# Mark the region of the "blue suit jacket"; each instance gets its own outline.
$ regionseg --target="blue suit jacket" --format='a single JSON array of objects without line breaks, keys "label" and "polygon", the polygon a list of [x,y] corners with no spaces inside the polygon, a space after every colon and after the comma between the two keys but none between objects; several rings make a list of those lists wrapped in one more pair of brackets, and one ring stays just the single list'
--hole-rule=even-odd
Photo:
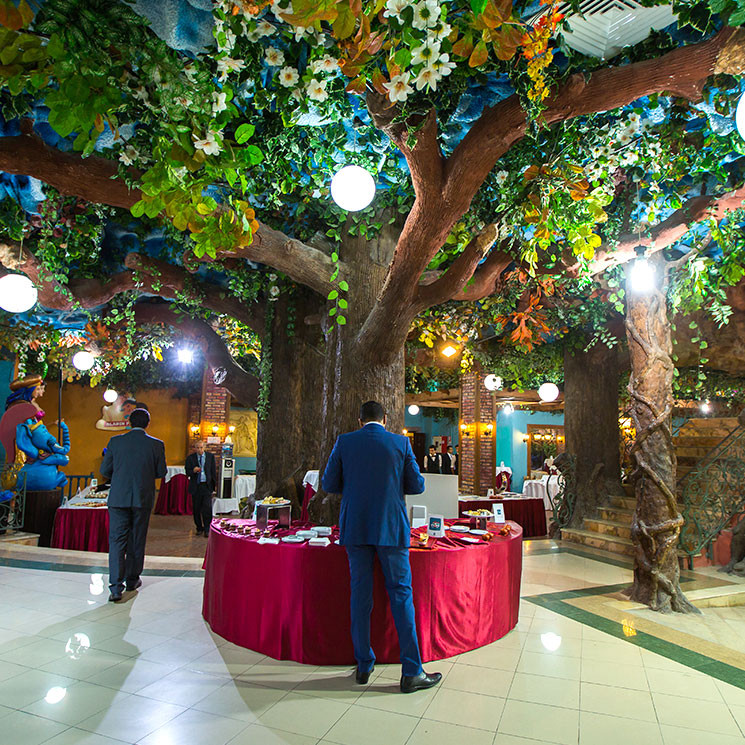
[{"label": "blue suit jacket", "polygon": [[341,435],[336,442],[322,477],[322,488],[329,493],[342,493],[340,520],[340,544],[345,545],[374,545],[408,547],[410,543],[410,528],[404,495],[423,493],[425,484],[407,437],[387,432],[382,425],[369,423],[359,430]]},{"label": "blue suit jacket", "polygon": [[166,464],[164,444],[161,440],[150,436],[142,429],[133,429],[129,432],[110,438],[100,470],[103,477],[112,479],[108,501],[109,507],[128,507],[152,509],[154,499],[155,479],[166,476]]}]

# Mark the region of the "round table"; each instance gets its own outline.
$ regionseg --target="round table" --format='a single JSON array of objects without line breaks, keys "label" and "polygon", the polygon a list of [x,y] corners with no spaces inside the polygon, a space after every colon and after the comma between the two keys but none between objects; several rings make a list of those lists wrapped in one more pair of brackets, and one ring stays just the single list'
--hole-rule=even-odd
[{"label": "round table", "polygon": [[51,547],[72,550],[92,551],[106,553],[109,549],[108,535],[109,531],[109,516],[107,507],[96,508],[74,507],[60,507],[56,512],[55,516]]},{"label": "round table", "polygon": [[523,494],[533,497],[540,497],[543,501],[546,510],[551,510],[553,507],[553,502],[560,489],[559,477],[555,475],[549,476],[548,475],[538,480],[524,480],[523,485]]},{"label": "round table", "polygon": [[463,516],[465,511],[470,510],[486,509],[491,510],[493,504],[500,502],[504,504],[505,519],[514,521],[523,527],[523,538],[541,537],[547,535],[547,525],[543,499],[539,497],[524,497],[519,495],[514,496],[474,499],[459,499],[459,515]]},{"label": "round table", "polygon": [[188,492],[188,479],[186,475],[182,473],[176,473],[167,481],[163,478],[158,494],[157,501],[155,507],[155,514],[167,514],[188,515],[192,515],[192,502],[191,497]]},{"label": "round table", "polygon": [[[238,645],[278,659],[317,665],[354,665],[354,656],[350,633],[350,581],[346,551],[339,545],[319,547],[302,544],[259,544],[256,539],[225,532],[218,521],[213,521],[205,561],[205,580],[203,594],[203,615],[214,632]],[[512,522],[512,535],[465,547],[410,550],[418,637],[424,661],[441,659],[491,643],[508,633],[518,621],[522,549],[522,529]],[[399,662],[398,642],[380,569],[376,562],[373,612],[371,618],[372,644],[379,663]],[[253,521],[231,520],[235,524],[253,524]]]}]

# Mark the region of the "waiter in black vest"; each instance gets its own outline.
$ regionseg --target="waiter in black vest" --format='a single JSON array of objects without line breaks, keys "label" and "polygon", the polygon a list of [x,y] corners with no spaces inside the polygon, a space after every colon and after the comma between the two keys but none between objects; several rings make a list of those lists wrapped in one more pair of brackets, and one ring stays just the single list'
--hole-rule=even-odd
[{"label": "waiter in black vest", "polygon": [[216,487],[216,467],[214,455],[205,449],[205,441],[198,441],[195,445],[195,451],[186,458],[185,469],[186,473],[189,478],[189,492],[192,497],[193,516],[196,528],[196,535],[208,536],[212,518],[212,494]]}]

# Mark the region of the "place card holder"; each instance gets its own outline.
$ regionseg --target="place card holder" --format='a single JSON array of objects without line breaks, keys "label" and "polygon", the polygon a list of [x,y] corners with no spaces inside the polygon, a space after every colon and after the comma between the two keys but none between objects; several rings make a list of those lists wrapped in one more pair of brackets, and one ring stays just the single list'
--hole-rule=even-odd
[{"label": "place card holder", "polygon": [[494,522],[499,524],[503,524],[506,522],[504,510],[504,505],[501,501],[492,505],[492,509],[494,517]]},{"label": "place card holder", "polygon": [[309,538],[308,545],[313,546],[317,546],[326,547],[330,545],[330,541],[328,537],[322,537],[318,536],[310,539]]}]

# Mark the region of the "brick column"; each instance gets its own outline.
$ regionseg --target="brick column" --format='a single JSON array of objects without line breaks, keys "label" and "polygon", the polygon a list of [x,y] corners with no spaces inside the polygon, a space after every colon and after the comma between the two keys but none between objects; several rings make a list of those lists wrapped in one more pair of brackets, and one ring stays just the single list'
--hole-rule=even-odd
[{"label": "brick column", "polygon": [[211,371],[207,367],[203,377],[201,404],[200,431],[200,439],[206,440],[213,436],[212,427],[217,424],[218,430],[216,436],[220,438],[220,443],[215,444],[206,442],[206,450],[213,453],[219,461],[222,454],[222,444],[228,432],[230,401],[230,395],[226,388],[219,386],[214,383]]},{"label": "brick column", "polygon": [[486,425],[490,423],[495,425],[495,410],[493,397],[483,384],[485,375],[482,371],[476,370],[461,376],[461,391],[459,433],[459,486],[461,491],[484,496],[488,489],[495,486],[496,425],[489,432]]}]

